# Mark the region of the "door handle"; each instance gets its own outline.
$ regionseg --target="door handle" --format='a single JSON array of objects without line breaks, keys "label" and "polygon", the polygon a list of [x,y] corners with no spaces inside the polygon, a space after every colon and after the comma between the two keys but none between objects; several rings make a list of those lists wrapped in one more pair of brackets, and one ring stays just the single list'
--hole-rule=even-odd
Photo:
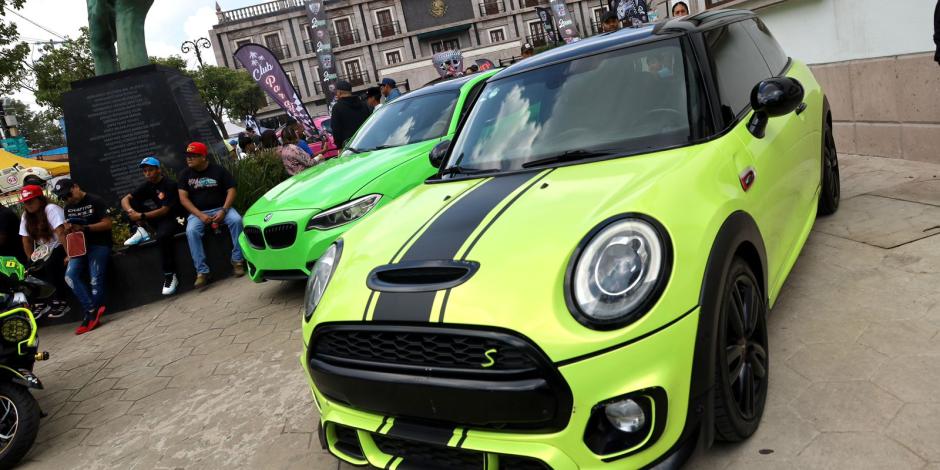
[{"label": "door handle", "polygon": [[808,107],[806,103],[804,102],[797,107],[796,112],[797,115],[801,115],[807,108]]}]

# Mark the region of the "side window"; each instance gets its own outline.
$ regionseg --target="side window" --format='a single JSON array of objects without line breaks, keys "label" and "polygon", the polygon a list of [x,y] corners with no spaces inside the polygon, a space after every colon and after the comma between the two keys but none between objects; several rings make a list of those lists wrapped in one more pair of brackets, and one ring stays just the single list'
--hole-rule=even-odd
[{"label": "side window", "polygon": [[748,107],[752,90],[760,81],[773,76],[759,50],[742,24],[738,22],[706,32],[704,36],[718,87],[722,116],[726,125],[735,120],[738,115]]},{"label": "side window", "polygon": [[763,22],[759,19],[743,21],[742,23],[756,43],[773,75],[780,75],[788,63],[789,59],[786,53]]}]

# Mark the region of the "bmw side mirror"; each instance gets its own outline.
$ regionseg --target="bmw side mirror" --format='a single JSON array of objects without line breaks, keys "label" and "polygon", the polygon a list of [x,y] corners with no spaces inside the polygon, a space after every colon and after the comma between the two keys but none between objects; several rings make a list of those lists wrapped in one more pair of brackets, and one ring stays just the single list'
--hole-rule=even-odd
[{"label": "bmw side mirror", "polygon": [[754,110],[754,114],[748,125],[748,129],[756,138],[763,138],[769,118],[783,116],[799,109],[803,103],[804,93],[804,88],[798,80],[788,77],[775,77],[760,82],[753,88],[750,98],[751,106]]},{"label": "bmw side mirror", "polygon": [[435,168],[440,168],[445,158],[451,142],[448,140],[441,142],[434,147],[429,154],[429,160],[431,165]]}]

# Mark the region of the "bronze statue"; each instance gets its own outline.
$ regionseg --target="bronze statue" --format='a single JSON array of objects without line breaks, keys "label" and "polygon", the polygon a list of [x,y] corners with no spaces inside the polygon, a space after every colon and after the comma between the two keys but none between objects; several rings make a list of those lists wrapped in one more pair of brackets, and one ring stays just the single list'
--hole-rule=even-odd
[{"label": "bronze statue", "polygon": [[[146,16],[154,0],[87,0],[90,42],[90,47],[95,66],[96,75],[103,75],[150,64],[145,42],[144,27]],[[120,61],[117,52],[120,51]]]}]

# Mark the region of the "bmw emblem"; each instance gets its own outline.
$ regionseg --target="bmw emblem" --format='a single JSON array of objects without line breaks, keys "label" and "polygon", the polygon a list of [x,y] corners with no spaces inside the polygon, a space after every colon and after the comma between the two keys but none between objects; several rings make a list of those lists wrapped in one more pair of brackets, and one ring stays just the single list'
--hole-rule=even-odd
[{"label": "bmw emblem", "polygon": [[270,221],[273,216],[273,213],[269,213],[263,218],[264,222],[266,222]]}]

